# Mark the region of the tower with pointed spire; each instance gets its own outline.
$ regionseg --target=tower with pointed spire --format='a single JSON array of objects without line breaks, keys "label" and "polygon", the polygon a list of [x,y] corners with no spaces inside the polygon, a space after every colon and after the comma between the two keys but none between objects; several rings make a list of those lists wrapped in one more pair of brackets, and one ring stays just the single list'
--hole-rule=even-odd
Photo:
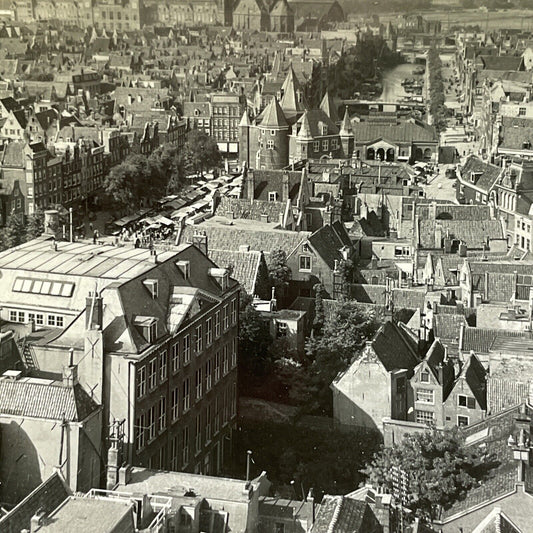
[{"label": "tower with pointed spire", "polygon": [[305,97],[304,91],[295,73],[291,62],[288,72],[281,89],[282,96],[281,98],[280,105],[286,117],[291,123],[299,119],[308,107]]},{"label": "tower with pointed spire", "polygon": [[245,109],[239,125],[239,159],[241,164],[245,163],[248,168],[250,167],[250,133],[251,135],[250,126],[250,121],[247,108]]},{"label": "tower with pointed spire", "polygon": [[345,113],[343,119],[341,123],[340,130],[339,134],[343,152],[345,158],[349,158],[352,154],[354,149],[354,135],[348,110],[348,107],[345,107]]}]

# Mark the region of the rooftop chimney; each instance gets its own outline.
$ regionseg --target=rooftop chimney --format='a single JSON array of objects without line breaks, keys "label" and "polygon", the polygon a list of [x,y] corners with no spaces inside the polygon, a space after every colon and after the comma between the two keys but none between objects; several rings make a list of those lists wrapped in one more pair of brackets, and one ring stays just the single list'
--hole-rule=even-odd
[{"label": "rooftop chimney", "polygon": [[192,239],[193,243],[193,245],[199,249],[203,254],[207,256],[208,254],[208,239],[207,235],[205,231],[202,232],[198,231],[200,232],[195,232]]},{"label": "rooftop chimney", "polygon": [[74,349],[70,347],[69,354],[69,362],[68,366],[63,367],[63,386],[73,388],[78,382],[78,378],[77,365],[75,365],[73,361],[74,357]]},{"label": "rooftop chimney", "polygon": [[88,297],[86,299],[86,329],[102,329],[103,321],[103,300],[101,296],[96,292],[90,292]]}]

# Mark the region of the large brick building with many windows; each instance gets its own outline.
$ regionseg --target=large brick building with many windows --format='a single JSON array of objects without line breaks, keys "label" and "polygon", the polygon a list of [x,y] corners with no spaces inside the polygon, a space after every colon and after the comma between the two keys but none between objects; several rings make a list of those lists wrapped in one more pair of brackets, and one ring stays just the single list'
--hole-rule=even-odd
[{"label": "large brick building with many windows", "polygon": [[[17,331],[23,343],[21,369],[33,376],[59,377],[65,366],[76,366],[79,382],[95,402],[103,406],[104,439],[110,436],[114,422],[120,421],[123,429],[123,460],[133,465],[217,474],[231,450],[231,437],[237,411],[237,350],[239,286],[226,269],[218,268],[195,245],[183,245],[159,254],[139,248],[55,241],[50,238],[40,238],[0,254],[0,267],[3,273],[0,283],[3,329]],[[46,228],[53,228],[53,213],[47,212]]]}]

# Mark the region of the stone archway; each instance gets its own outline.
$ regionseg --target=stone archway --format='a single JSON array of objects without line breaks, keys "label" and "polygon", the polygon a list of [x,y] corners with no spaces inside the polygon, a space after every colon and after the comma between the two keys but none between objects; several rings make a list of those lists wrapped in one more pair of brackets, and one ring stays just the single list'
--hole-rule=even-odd
[{"label": "stone archway", "polygon": [[423,152],[421,148],[416,148],[415,153],[415,160],[421,161],[423,158]]},{"label": "stone archway", "polygon": [[424,155],[423,156],[425,161],[430,161],[432,157],[432,152],[430,148],[426,148],[424,151]]},{"label": "stone archway", "polygon": [[383,161],[385,160],[385,152],[384,148],[379,148],[376,153],[376,159]]},{"label": "stone archway", "polygon": [[394,162],[395,158],[395,152],[393,148],[389,148],[386,153],[386,161],[390,162]]},{"label": "stone archway", "polygon": [[375,152],[374,148],[368,148],[367,151],[367,159],[370,160],[374,160],[375,158]]}]

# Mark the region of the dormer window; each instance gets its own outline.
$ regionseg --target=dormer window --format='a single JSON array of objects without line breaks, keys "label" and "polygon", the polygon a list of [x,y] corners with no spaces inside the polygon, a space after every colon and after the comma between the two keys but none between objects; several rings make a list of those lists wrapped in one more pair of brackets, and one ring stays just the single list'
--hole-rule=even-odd
[{"label": "dormer window", "polygon": [[328,128],[326,124],[321,124],[321,135],[323,136],[328,135]]},{"label": "dormer window", "polygon": [[133,322],[135,326],[139,329],[142,335],[147,342],[151,344],[155,343],[157,339],[157,318],[153,317],[145,316],[136,316]]},{"label": "dormer window", "polygon": [[470,178],[471,182],[475,184],[482,175],[482,173],[478,172],[472,172]]},{"label": "dormer window", "polygon": [[269,201],[272,202],[276,202],[278,198],[278,193],[276,192],[269,192]]},{"label": "dormer window", "polygon": [[220,286],[222,291],[224,291],[228,288],[229,284],[229,271],[225,268],[210,268],[208,274],[212,277],[218,282]]},{"label": "dormer window", "polygon": [[158,296],[158,280],[150,279],[148,279],[143,281],[144,286],[147,288],[150,293],[152,297],[152,299],[156,299]]},{"label": "dormer window", "polygon": [[188,261],[177,261],[176,265],[180,271],[183,276],[185,280],[188,280],[190,276],[190,262]]}]

